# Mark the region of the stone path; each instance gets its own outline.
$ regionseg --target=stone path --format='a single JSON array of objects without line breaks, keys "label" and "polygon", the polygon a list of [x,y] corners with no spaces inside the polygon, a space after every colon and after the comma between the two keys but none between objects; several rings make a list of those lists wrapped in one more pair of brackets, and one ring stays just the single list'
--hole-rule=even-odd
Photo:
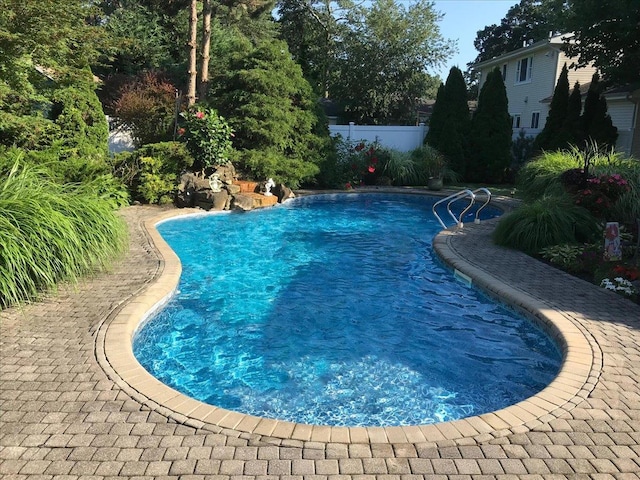
[{"label": "stone path", "polygon": [[495,278],[544,302],[551,309],[564,312],[586,335],[596,356],[597,378],[585,399],[561,415],[542,416],[536,427],[480,441],[469,438],[449,441],[410,443],[329,443],[288,440],[273,441],[230,430],[215,431],[177,422],[133,399],[106,375],[96,359],[96,339],[99,331],[131,297],[146,287],[163,269],[163,261],[150,244],[141,222],[160,213],[153,207],[130,207],[122,212],[130,226],[131,247],[128,256],[109,274],[102,274],[35,304],[0,312],[0,477],[4,480],[23,479],[98,480],[109,477],[238,480],[420,480],[424,478],[481,479],[640,478],[640,306],[542,264],[519,253],[494,247],[490,241],[491,223],[466,226],[462,233],[440,237],[440,242],[464,264],[483,272],[485,278]]}]

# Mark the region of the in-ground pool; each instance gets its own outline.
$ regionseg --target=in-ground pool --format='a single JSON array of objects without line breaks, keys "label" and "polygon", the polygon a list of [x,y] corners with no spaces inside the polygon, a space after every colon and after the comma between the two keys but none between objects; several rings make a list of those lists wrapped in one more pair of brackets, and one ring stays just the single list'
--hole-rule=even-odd
[{"label": "in-ground pool", "polygon": [[[156,226],[184,266],[178,292],[165,308],[143,325],[134,337],[134,353],[141,364],[164,383],[203,402],[247,414],[303,423],[342,426],[384,426],[417,425],[457,419],[496,410],[534,395],[550,383],[560,368],[561,354],[549,337],[530,321],[460,281],[434,255],[430,241],[441,228],[430,211],[435,198],[420,195],[342,194],[299,198],[278,207],[239,214],[212,214],[177,218]],[[497,215],[498,211],[487,208],[487,215]]]}]

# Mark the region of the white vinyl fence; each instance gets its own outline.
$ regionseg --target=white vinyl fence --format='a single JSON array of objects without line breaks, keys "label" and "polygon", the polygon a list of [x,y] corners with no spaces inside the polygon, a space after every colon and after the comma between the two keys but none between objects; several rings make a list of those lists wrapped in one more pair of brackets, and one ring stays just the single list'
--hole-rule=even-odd
[{"label": "white vinyl fence", "polygon": [[386,126],[364,125],[357,125],[352,122],[347,125],[329,125],[329,129],[332,136],[341,135],[344,139],[348,139],[355,142],[362,140],[368,142],[378,141],[382,146],[399,151],[410,151],[422,145],[428,129],[423,123],[417,126]]}]

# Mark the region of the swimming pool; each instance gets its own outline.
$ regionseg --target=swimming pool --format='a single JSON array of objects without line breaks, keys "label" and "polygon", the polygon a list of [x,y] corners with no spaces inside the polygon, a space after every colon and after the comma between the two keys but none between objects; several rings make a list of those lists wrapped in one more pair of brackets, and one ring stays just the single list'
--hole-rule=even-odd
[{"label": "swimming pool", "polygon": [[240,214],[209,215],[163,223],[157,228],[183,261],[180,292],[170,305],[145,325],[135,337],[134,349],[139,361],[162,381],[193,397],[218,406],[255,415],[307,423],[333,425],[416,425],[460,418],[497,409],[532,395],[552,381],[560,365],[560,354],[547,336],[526,320],[457,281],[432,255],[431,240],[439,228],[430,211],[433,199],[421,196],[388,196],[369,194],[306,197],[277,208]]}]

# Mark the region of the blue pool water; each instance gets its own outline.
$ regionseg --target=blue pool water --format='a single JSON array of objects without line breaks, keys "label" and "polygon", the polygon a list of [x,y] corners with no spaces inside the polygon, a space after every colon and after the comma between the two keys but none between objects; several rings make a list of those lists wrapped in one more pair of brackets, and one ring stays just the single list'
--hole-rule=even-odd
[{"label": "blue pool water", "polygon": [[142,365],[159,379],[183,393],[213,405],[245,413],[303,423],[345,426],[381,426],[425,424],[456,419],[499,409],[533,395],[545,387],[558,372],[562,356],[548,337],[528,320],[459,281],[435,258],[430,241],[441,228],[430,211],[434,198],[414,195],[344,194],[300,198],[274,208],[242,213],[213,214],[170,220],[157,228],[182,261],[183,271],[177,296],[139,330],[134,340],[134,353]]}]

